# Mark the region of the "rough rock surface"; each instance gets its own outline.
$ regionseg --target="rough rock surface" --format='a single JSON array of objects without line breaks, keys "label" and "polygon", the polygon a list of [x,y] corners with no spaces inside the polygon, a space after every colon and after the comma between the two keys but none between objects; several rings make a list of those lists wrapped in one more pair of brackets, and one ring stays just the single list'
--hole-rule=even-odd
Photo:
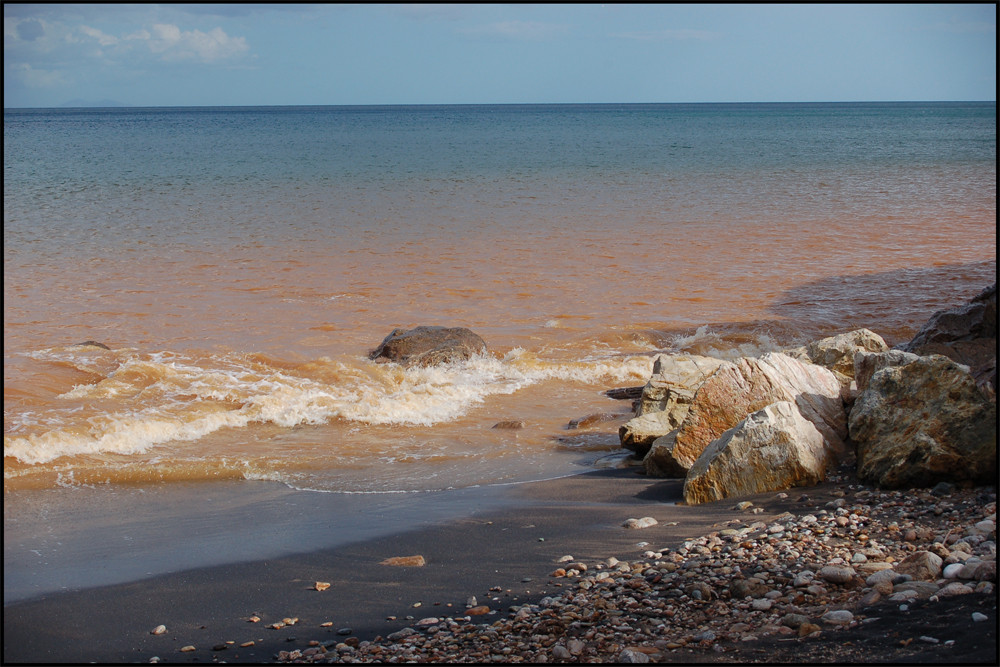
[{"label": "rough rock surface", "polygon": [[691,505],[732,497],[818,484],[825,479],[827,468],[835,457],[825,449],[823,437],[813,424],[801,416],[793,402],[778,402],[752,414],[709,445],[702,453],[688,472],[683,490],[685,501]]},{"label": "rough rock surface", "polygon": [[654,362],[652,376],[643,389],[636,415],[640,416],[653,412],[671,412],[678,427],[687,413],[687,407],[697,390],[705,380],[721,366],[728,363],[720,359],[695,355],[660,355]]},{"label": "rough rock surface", "polygon": [[884,488],[932,486],[940,482],[963,482],[990,483],[996,481],[997,427],[996,403],[984,397],[967,368],[941,355],[930,355],[900,366],[882,368],[872,375],[866,390],[859,395],[850,414],[850,434],[857,446],[858,475],[860,479]]},{"label": "rough rock surface", "polygon": [[814,424],[823,436],[831,450],[842,456],[846,449],[844,442],[847,434],[846,415],[841,397],[841,384],[835,375],[826,368],[802,362],[783,354],[770,353],[758,359],[744,357],[733,363],[722,365],[699,388],[680,427],[674,432],[653,442],[644,461],[648,475],[683,476],[710,443],[749,415],[773,403],[784,401],[794,402],[802,416]]},{"label": "rough rock surface", "polygon": [[410,366],[428,366],[465,360],[475,355],[486,353],[487,347],[482,338],[467,328],[449,328],[438,326],[419,326],[409,330],[398,328],[388,335],[376,349],[369,354],[370,359],[378,361],[391,361]]},{"label": "rough rock surface", "polygon": [[901,349],[921,355],[940,354],[974,368],[981,366],[996,358],[997,312],[997,287],[995,283],[971,299],[967,304],[950,309],[936,312],[909,343],[904,344]]},{"label": "rough rock surface", "polygon": [[619,438],[623,447],[630,449],[640,458],[645,456],[655,440],[680,427],[697,390],[706,379],[720,367],[729,363],[719,359],[694,355],[661,355],[654,361],[652,377],[643,388],[636,410],[636,417],[619,427]]},{"label": "rough rock surface", "polygon": [[854,359],[857,352],[884,352],[889,349],[883,338],[877,334],[867,329],[860,329],[815,341],[797,350],[798,354],[788,354],[796,358],[823,366],[838,374],[844,382],[855,378],[855,370]]}]

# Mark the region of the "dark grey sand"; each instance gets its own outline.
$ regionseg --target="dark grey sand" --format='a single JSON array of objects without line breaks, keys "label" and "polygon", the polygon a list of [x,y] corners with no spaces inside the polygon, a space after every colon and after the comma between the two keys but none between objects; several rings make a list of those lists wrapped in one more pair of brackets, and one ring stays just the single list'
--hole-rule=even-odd
[{"label": "dark grey sand", "polygon": [[[305,648],[310,640],[326,642],[353,636],[363,641],[386,635],[427,616],[464,616],[470,595],[503,616],[511,605],[521,604],[561,590],[562,582],[548,576],[564,554],[588,562],[612,557],[637,558],[652,543],[662,548],[716,529],[723,521],[742,516],[732,500],[692,507],[674,504],[681,498],[682,480],[649,479],[630,469],[602,471],[504,488],[474,489],[442,495],[421,511],[419,502],[399,503],[357,520],[393,529],[363,541],[336,542],[336,536],[325,535],[331,524],[322,515],[314,516],[315,540],[301,522],[319,508],[311,495],[296,497],[302,511],[288,518],[299,526],[286,537],[297,540],[292,553],[246,562],[206,566],[103,587],[52,593],[4,604],[4,662],[147,662],[156,655],[163,662],[271,662],[279,651]],[[755,518],[765,521],[787,510],[799,512],[823,507],[839,484],[831,481],[815,488],[794,490],[782,499],[776,492],[747,497],[764,511]],[[268,530],[281,531],[279,516],[241,526],[218,526],[227,541]],[[380,563],[387,557],[421,555],[427,560],[423,567],[390,567]],[[626,519],[652,516],[660,523],[649,530],[626,530],[621,525]],[[891,660],[897,639],[886,640],[887,654],[871,653],[871,662]],[[709,656],[704,661],[740,661],[740,655]],[[267,627],[288,617],[298,622],[278,629]],[[330,582],[330,589],[321,592],[313,589],[316,581]],[[150,630],[162,623],[167,633],[153,636]],[[836,661],[836,651],[823,659]],[[501,617],[486,615],[481,622]]]}]

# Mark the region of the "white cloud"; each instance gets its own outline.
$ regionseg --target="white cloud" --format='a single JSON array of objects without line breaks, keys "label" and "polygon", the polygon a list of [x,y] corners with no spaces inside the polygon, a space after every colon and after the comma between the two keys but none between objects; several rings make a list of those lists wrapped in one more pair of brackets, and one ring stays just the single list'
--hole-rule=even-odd
[{"label": "white cloud", "polygon": [[107,34],[99,30],[82,24],[79,28],[80,32],[89,37],[98,41],[101,46],[112,46],[119,43],[119,38]]},{"label": "white cloud", "polygon": [[613,33],[611,37],[641,41],[673,41],[692,40],[707,41],[721,37],[720,33],[710,31],[686,29],[681,29],[677,30],[638,31],[621,33]]},{"label": "white cloud", "polygon": [[548,39],[564,33],[568,30],[565,25],[528,21],[518,21],[514,20],[494,23],[460,30],[464,34],[492,37],[520,41],[536,41]]},{"label": "white cloud", "polygon": [[207,33],[196,29],[185,31],[173,24],[155,24],[150,32],[144,29],[129,35],[124,39],[144,42],[151,52],[161,55],[162,59],[168,61],[194,60],[206,63],[237,57],[247,52],[249,47],[244,37],[231,37],[218,26]]},{"label": "white cloud", "polygon": [[33,68],[29,63],[15,63],[10,65],[5,66],[6,74],[13,77],[18,81],[27,87],[34,88],[46,88],[61,85],[65,83],[65,79],[62,73],[58,71]]}]

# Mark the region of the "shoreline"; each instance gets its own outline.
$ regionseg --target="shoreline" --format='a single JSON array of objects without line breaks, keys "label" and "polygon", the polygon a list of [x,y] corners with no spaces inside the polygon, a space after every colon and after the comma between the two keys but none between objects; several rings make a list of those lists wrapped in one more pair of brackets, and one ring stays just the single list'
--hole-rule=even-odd
[{"label": "shoreline", "polygon": [[[4,662],[167,662],[212,662],[262,663],[319,646],[348,647],[390,636],[428,617],[465,617],[465,623],[498,623],[513,615],[510,610],[573,590],[576,580],[552,575],[563,555],[594,564],[612,556],[629,561],[641,560],[650,547],[676,549],[684,542],[740,521],[769,521],[782,514],[816,512],[857,486],[847,477],[835,474],[819,486],[748,496],[756,514],[735,509],[736,499],[694,506],[677,505],[684,480],[648,478],[628,468],[602,470],[506,487],[501,495],[471,494],[456,516],[431,520],[430,516],[366,540],[319,548],[323,536],[299,542],[297,553],[174,572],[127,583],[46,595],[4,604]],[[681,646],[683,661],[736,662],[752,654],[718,653]],[[427,563],[421,567],[393,567],[381,564],[387,558],[422,555]],[[950,607],[966,611],[985,597],[979,594],[943,599]],[[630,530],[621,526],[626,519],[653,516],[659,523],[648,529]],[[759,642],[740,642],[737,650],[758,651],[762,646],[790,640],[762,637]],[[466,616],[471,595],[490,610],[482,616]],[[991,623],[973,629],[985,636],[996,621],[996,594],[992,594]],[[876,632],[876,623],[871,630],[862,625],[847,632]],[[331,583],[330,589],[316,591],[317,581]],[[842,642],[837,634],[824,631],[830,642]],[[935,651],[941,647],[917,646],[910,650]],[[163,635],[150,634],[160,624],[167,628]],[[322,532],[322,517],[316,518],[316,532]],[[873,653],[871,662],[886,656]]]},{"label": "shoreline", "polygon": [[[654,536],[621,528],[621,522],[638,514],[656,516],[661,524],[678,523],[658,532],[656,539],[680,542],[735,514],[728,503],[691,508],[676,506],[684,480],[649,479],[628,468],[591,471],[559,478],[506,486],[455,490],[416,506],[400,498],[356,522],[368,532],[338,543],[336,535],[327,535],[320,507],[329,498],[317,497],[285,526],[279,540],[296,540],[286,551],[257,559],[213,564],[75,590],[45,592],[4,602],[4,662],[97,662],[144,661],[155,655],[166,661],[210,659],[209,647],[228,641],[256,641],[255,646],[225,653],[228,661],[269,662],[278,651],[294,648],[287,632],[253,627],[244,619],[256,613],[264,624],[298,616],[300,620],[291,635],[328,634],[349,626],[353,636],[368,639],[405,627],[406,609],[463,612],[469,595],[484,599],[490,588],[501,586],[505,605],[559,589],[540,583],[559,557],[605,558],[615,552],[627,558],[643,551],[637,544]],[[244,488],[247,523],[229,529],[218,527],[223,541],[254,531],[252,499],[261,495],[256,489]],[[393,568],[378,564],[386,558],[420,554],[428,561],[422,568]],[[266,512],[274,518],[290,507],[287,500],[308,492],[290,492],[283,503],[272,500]],[[204,647],[188,656],[171,650],[190,644]],[[312,589],[316,580],[332,582],[331,589],[321,592]],[[149,631],[163,623],[168,635],[152,636]],[[335,625],[322,629],[319,624],[330,620]],[[400,619],[395,624],[384,620],[391,615]]]}]

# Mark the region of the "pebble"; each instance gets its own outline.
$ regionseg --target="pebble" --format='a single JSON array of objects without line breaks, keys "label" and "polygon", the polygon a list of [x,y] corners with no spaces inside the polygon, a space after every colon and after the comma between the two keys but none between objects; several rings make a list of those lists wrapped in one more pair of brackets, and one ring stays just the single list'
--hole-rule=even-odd
[{"label": "pebble", "polygon": [[988,616],[979,612],[973,612],[971,616],[974,622],[982,622],[988,620]]},{"label": "pebble", "polygon": [[658,523],[656,519],[652,517],[644,517],[639,519],[631,518],[627,520],[622,524],[625,528],[632,529],[644,529],[655,525]]},{"label": "pebble", "polygon": [[314,585],[315,591],[323,591],[329,589],[331,585],[329,582],[321,582],[317,581]]},{"label": "pebble", "polygon": [[155,627],[150,633],[154,635],[159,635],[166,634],[167,630],[166,626],[161,624]]},{"label": "pebble", "polygon": [[[949,489],[946,494],[851,487],[835,502],[815,507],[796,505],[800,510],[766,520],[746,511],[700,535],[669,546],[655,543],[642,551],[589,563],[567,555],[557,559],[548,595],[534,603],[486,606],[470,596],[462,617],[430,617],[374,641],[349,640],[310,655],[278,654],[281,661],[380,663],[467,662],[482,663],[605,662],[631,664],[668,661],[668,652],[686,647],[725,652],[725,647],[770,637],[805,637],[819,632],[832,634],[866,621],[865,606],[889,598],[905,614],[915,599],[935,600],[950,595],[995,592],[995,493],[978,489]],[[937,637],[919,637],[922,643],[942,643]],[[655,526],[657,520],[647,517],[633,521]],[[920,582],[936,565],[945,569]],[[989,620],[986,615],[975,612],[973,622]],[[741,509],[764,510],[749,504]]]}]

